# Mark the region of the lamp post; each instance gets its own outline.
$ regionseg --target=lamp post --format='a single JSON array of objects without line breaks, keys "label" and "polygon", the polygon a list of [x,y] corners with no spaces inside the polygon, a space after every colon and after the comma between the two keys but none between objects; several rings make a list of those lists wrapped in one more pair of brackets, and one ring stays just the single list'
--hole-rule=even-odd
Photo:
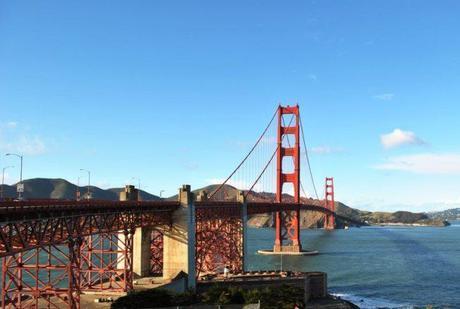
[{"label": "lamp post", "polygon": [[87,199],[89,200],[91,196],[90,193],[90,188],[91,176],[91,172],[88,170],[84,169],[80,169],[80,171],[82,171],[87,172],[88,176],[88,180],[87,195]]},{"label": "lamp post", "polygon": [[3,200],[4,186],[4,182],[5,170],[9,168],[13,168],[15,166],[7,166],[2,169],[2,180],[0,192],[0,200]]},{"label": "lamp post", "polygon": [[14,153],[7,153],[6,156],[18,156],[16,157],[20,158],[20,181],[17,188],[18,194],[18,199],[21,200],[23,199],[23,195],[24,187],[22,180],[23,172],[23,155],[21,155]]},{"label": "lamp post", "polygon": [[166,191],[164,190],[160,190],[160,194],[159,197],[162,198],[162,193]]}]

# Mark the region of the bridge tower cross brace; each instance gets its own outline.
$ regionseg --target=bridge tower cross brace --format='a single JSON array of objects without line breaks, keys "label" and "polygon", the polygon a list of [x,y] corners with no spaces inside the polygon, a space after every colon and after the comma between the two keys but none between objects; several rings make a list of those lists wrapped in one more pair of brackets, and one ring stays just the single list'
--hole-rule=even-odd
[{"label": "bridge tower cross brace", "polygon": [[[294,203],[300,203],[300,124],[299,105],[294,106],[279,106],[278,111],[278,132],[277,141],[278,145],[277,152],[277,170],[276,203],[283,203],[283,185],[286,183],[292,183],[294,190]],[[300,206],[297,210],[289,211],[275,212],[275,220],[276,230],[274,252],[302,252],[300,237]],[[283,173],[283,158],[292,157],[293,161],[294,171],[290,173]],[[283,146],[283,139],[289,135],[293,135],[295,140],[294,144],[287,147]],[[294,125],[288,124],[288,126],[284,126],[283,119],[283,115],[293,115]]]}]

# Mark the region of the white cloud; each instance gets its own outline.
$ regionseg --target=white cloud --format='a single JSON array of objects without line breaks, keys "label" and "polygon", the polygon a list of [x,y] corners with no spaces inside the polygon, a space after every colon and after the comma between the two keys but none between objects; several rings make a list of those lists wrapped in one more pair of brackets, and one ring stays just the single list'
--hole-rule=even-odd
[{"label": "white cloud", "polygon": [[42,154],[46,152],[46,148],[45,144],[38,136],[30,137],[23,135],[18,138],[14,141],[10,142],[5,142],[7,141],[0,140],[0,149],[5,152],[13,152],[22,154],[27,155],[38,155]]},{"label": "white cloud", "polygon": [[391,93],[384,93],[382,94],[374,95],[373,98],[378,100],[387,101],[391,101],[395,96],[395,94]]},{"label": "white cloud", "polygon": [[28,131],[23,129],[18,123],[13,121],[11,121],[4,123],[0,124],[0,151],[5,152],[9,152],[22,154],[27,155],[39,155],[44,153],[48,150],[42,138],[37,135],[31,135]]},{"label": "white cloud", "polygon": [[381,143],[385,149],[393,148],[405,145],[422,145],[426,143],[423,140],[417,137],[414,132],[408,131],[404,131],[400,129],[395,129],[390,133],[381,135],[380,139]]},{"label": "white cloud", "polygon": [[425,154],[420,154],[391,157],[384,163],[375,166],[375,168],[382,170],[392,170],[403,171],[421,174],[453,174],[460,175],[460,154],[439,154],[423,153]]},{"label": "white cloud", "polygon": [[340,153],[344,151],[344,149],[340,147],[335,147],[327,146],[323,145],[325,146],[319,146],[311,148],[311,152],[315,154],[321,154],[319,155],[327,154]]},{"label": "white cloud", "polygon": [[8,128],[13,129],[17,127],[17,122],[11,121],[8,122],[4,125]]}]

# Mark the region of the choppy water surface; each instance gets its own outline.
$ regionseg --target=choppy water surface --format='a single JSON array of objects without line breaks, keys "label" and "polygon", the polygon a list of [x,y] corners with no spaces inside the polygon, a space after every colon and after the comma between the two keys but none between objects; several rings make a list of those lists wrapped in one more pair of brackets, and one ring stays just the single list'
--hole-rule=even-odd
[{"label": "choppy water surface", "polygon": [[293,256],[262,256],[256,254],[257,250],[270,248],[273,244],[274,231],[270,229],[249,229],[249,245],[248,268],[253,270],[276,269],[296,270],[307,271],[323,271],[328,273],[329,287],[332,292],[352,301],[362,308],[411,308],[432,305],[436,307],[460,308],[460,222],[453,222],[452,226],[444,228],[420,227],[409,228],[397,227],[370,227],[331,231],[315,230],[302,231],[303,248],[319,250],[320,254],[316,256],[297,257]]}]

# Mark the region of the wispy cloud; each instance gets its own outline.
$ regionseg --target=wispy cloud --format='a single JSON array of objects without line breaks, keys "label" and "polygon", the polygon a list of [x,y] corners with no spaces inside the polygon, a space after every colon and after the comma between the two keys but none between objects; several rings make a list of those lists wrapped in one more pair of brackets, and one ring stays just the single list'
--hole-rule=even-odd
[{"label": "wispy cloud", "polygon": [[381,93],[383,94],[378,94],[373,96],[373,98],[378,100],[385,101],[392,101],[395,96],[395,94],[393,93]]},{"label": "wispy cloud", "polygon": [[387,170],[402,171],[421,174],[453,174],[460,175],[460,154],[455,153],[441,154],[424,153],[422,154],[408,155],[391,157],[381,164],[376,165],[375,168],[381,170]]},{"label": "wispy cloud", "polygon": [[10,121],[8,122],[4,125],[8,128],[13,129],[17,127],[17,122],[13,121]]},{"label": "wispy cloud", "polygon": [[400,129],[394,129],[393,131],[387,134],[381,135],[380,140],[382,145],[385,149],[389,149],[399,147],[405,145],[420,145],[427,144],[423,140],[416,136],[414,132],[408,131],[404,131]]},{"label": "wispy cloud", "polygon": [[32,135],[26,130],[21,129],[18,123],[13,121],[9,121],[0,125],[0,150],[3,152],[11,152],[20,153],[26,155],[39,155],[44,153],[47,151],[47,147],[44,141],[40,136],[36,135]]},{"label": "wispy cloud", "polygon": [[31,137],[23,135],[16,140],[11,142],[7,142],[0,139],[0,149],[5,152],[15,152],[26,155],[40,155],[45,153],[47,149],[45,144],[42,139],[37,136]]},{"label": "wispy cloud", "polygon": [[344,152],[344,148],[340,147],[334,147],[323,145],[324,146],[319,146],[311,148],[311,152],[315,154],[323,155],[328,154],[340,153]]}]

